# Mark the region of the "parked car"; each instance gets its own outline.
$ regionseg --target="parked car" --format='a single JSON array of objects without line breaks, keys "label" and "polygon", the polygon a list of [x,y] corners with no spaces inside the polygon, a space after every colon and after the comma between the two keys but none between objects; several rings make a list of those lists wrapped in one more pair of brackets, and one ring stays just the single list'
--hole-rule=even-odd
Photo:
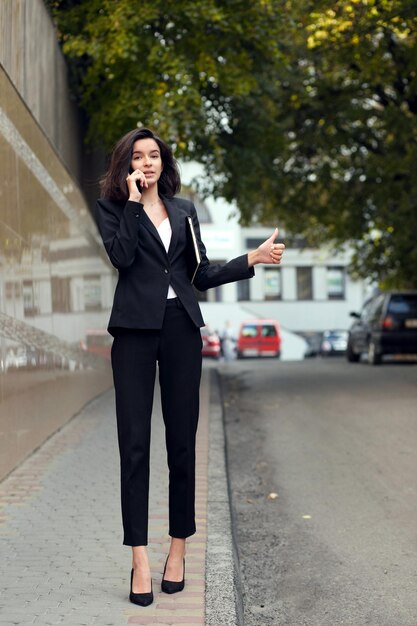
[{"label": "parked car", "polygon": [[110,360],[111,358],[111,350],[113,339],[109,334],[105,328],[93,328],[91,329],[87,329],[85,334],[86,340],[81,342],[81,347],[87,351],[104,357]]},{"label": "parked car", "polygon": [[263,319],[245,321],[241,324],[237,344],[237,358],[254,357],[275,357],[279,358],[281,353],[281,336],[279,324],[276,320]]},{"label": "parked car", "polygon": [[202,344],[203,342],[202,351],[202,356],[217,359],[219,359],[221,355],[221,344],[219,336],[216,332],[211,331],[208,327],[202,327],[201,330]]},{"label": "parked car", "polygon": [[327,330],[323,332],[321,341],[320,346],[320,352],[321,356],[326,356],[341,355],[345,354],[347,348],[348,332],[347,330]]},{"label": "parked car", "polygon": [[40,351],[33,347],[24,345],[20,345],[13,347],[9,347],[6,354],[2,370],[7,371],[10,369],[33,369],[39,366],[40,362],[39,361]]},{"label": "parked car", "polygon": [[380,364],[385,355],[417,355],[417,291],[396,291],[377,294],[366,301],[360,313],[353,312],[349,314],[356,319],[350,328],[346,355],[349,362],[357,362],[363,353],[368,352],[368,361],[375,365]]}]

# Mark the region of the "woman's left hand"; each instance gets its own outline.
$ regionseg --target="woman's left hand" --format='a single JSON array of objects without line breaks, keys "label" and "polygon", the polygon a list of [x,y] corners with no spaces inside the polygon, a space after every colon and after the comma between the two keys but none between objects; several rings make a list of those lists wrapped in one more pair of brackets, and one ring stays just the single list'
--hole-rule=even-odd
[{"label": "woman's left hand", "polygon": [[258,263],[271,264],[280,264],[285,247],[284,243],[274,243],[279,233],[278,228],[276,228],[273,234],[255,250],[248,253],[248,261],[249,267]]}]

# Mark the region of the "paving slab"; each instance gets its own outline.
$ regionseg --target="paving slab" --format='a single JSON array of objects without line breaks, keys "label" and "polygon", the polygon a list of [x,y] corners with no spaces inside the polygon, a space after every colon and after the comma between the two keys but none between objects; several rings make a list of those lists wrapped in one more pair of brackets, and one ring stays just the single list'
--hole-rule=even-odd
[{"label": "paving slab", "polygon": [[149,608],[137,607],[128,601],[132,550],[122,544],[123,537],[120,508],[119,463],[113,389],[91,402],[0,483],[0,623],[9,625],[74,626],[140,624],[186,626],[217,625],[237,626],[235,572],[224,451],[223,424],[214,371],[207,367],[203,371],[200,418],[197,437],[196,514],[197,533],[187,541],[186,588],[181,594],[170,596],[159,591],[162,573],[169,546],[168,525],[168,472],[166,460],[164,429],[157,387],[152,421],[149,538],[149,551],[155,600]]}]

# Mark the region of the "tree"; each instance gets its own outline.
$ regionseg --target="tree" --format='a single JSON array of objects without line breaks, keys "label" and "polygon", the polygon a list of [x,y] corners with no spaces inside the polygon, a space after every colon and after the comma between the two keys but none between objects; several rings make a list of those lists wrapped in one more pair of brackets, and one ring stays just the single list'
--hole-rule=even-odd
[{"label": "tree", "polygon": [[138,125],[145,124],[156,129],[174,145],[180,157],[194,156],[204,149],[217,150],[216,136],[228,127],[230,98],[250,93],[257,83],[253,67],[266,61],[277,52],[276,9],[270,0],[256,0],[249,3],[242,0],[230,0],[224,3],[213,0],[188,1],[182,0],[49,0],[63,50],[70,62],[74,91],[80,104],[87,112],[91,121],[88,136],[89,141],[102,141],[107,149],[125,132]]},{"label": "tree", "polygon": [[[230,199],[236,199],[245,219],[250,219],[252,213],[284,223],[294,232],[303,231],[314,241],[351,242],[355,249],[353,268],[359,276],[370,276],[387,286],[417,287],[417,256],[414,233],[417,226],[417,181],[415,171],[417,152],[417,91],[416,8],[413,2],[341,0],[337,2],[305,3],[298,15],[288,1],[287,6],[294,17],[291,48],[287,55],[290,66],[278,66],[273,84],[266,75],[262,92],[250,95],[254,102],[263,102],[262,107],[254,107],[255,115],[237,101],[231,135],[221,137],[222,149],[230,165],[221,192]],[[238,172],[250,158],[250,149],[257,145],[256,158],[244,182],[238,181]],[[268,132],[265,132],[265,111],[270,111]]]},{"label": "tree", "polygon": [[70,60],[78,99],[91,118],[89,138],[102,141],[108,147],[122,133],[141,122],[159,130],[172,143],[178,157],[200,159],[208,174],[206,190],[238,203],[242,222],[259,221],[285,224],[290,231],[304,234],[313,242],[351,243],[356,250],[353,267],[358,275],[371,276],[387,286],[417,286],[417,254],[414,240],[417,224],[417,184],[415,170],[417,151],[417,62],[416,39],[417,11],[413,0],[259,0],[145,1],[50,0],[63,48]]}]

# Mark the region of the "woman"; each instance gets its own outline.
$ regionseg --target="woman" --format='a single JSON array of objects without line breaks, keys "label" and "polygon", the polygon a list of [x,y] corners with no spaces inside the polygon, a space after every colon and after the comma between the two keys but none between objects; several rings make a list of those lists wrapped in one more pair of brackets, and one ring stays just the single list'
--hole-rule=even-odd
[{"label": "woman", "polygon": [[[169,531],[171,542],[162,580],[162,590],[169,594],[184,589],[186,538],[195,533],[194,506],[195,484],[195,444],[199,407],[199,388],[201,372],[201,337],[199,328],[204,325],[191,280],[199,291],[230,282],[253,277],[256,263],[280,263],[284,244],[274,244],[278,230],[256,250],[236,258],[224,265],[211,265],[202,242],[196,210],[191,201],[174,197],[180,189],[180,179],[177,165],[168,146],[150,130],[143,128],[128,132],[115,146],[109,168],[102,180],[102,196],[97,202],[97,223],[108,255],[119,274],[108,330],[114,336],[112,359],[121,468],[121,491],[124,544],[132,547],[132,562],[130,600],[144,607],[153,601],[152,581],[147,554],[150,425],[156,368],[158,362],[162,409],[165,426],[169,474]],[[202,261],[193,277],[197,264],[188,217],[190,216]]]}]

